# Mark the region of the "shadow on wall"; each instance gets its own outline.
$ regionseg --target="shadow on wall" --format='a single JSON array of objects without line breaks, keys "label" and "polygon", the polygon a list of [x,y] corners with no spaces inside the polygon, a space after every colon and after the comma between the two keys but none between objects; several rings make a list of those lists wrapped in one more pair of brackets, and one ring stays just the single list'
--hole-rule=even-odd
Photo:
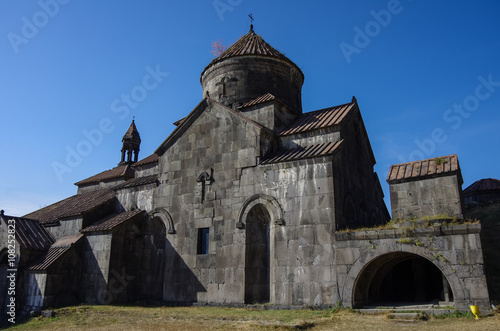
[{"label": "shadow on wall", "polygon": [[141,245],[143,254],[139,261],[138,282],[138,295],[141,300],[155,300],[159,301],[163,300],[163,290],[165,262],[166,228],[163,222],[157,217],[149,218],[145,226],[143,240]]},{"label": "shadow on wall", "polygon": [[165,245],[166,262],[165,275],[165,280],[172,280],[165,282],[164,297],[165,301],[174,303],[179,302],[186,303],[198,301],[198,292],[207,292],[206,288],[201,284],[197,277],[167,239]]}]

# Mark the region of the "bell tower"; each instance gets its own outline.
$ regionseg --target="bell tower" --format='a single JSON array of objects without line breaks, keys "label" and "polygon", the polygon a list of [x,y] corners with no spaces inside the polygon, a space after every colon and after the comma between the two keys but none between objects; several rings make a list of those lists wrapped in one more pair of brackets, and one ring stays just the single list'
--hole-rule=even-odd
[{"label": "bell tower", "polygon": [[138,161],[138,156],[140,148],[141,139],[138,131],[133,120],[130,126],[124,136],[122,140],[121,159],[119,166],[127,164],[131,164]]}]

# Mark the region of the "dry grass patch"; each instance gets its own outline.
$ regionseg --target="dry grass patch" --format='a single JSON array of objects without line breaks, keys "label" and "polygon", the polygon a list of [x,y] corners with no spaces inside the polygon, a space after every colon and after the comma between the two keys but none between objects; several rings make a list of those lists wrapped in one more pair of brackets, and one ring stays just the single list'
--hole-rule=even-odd
[{"label": "dry grass patch", "polygon": [[418,321],[414,324],[402,325],[392,320],[388,319],[386,315],[363,315],[352,311],[344,310],[337,311],[327,310],[275,310],[197,307],[141,307],[119,306],[82,306],[58,309],[55,318],[33,318],[28,322],[9,329],[12,330],[116,330],[291,330],[344,330],[348,331],[373,330],[394,331],[403,329],[428,330],[497,330],[500,323],[500,314],[478,320],[470,316],[456,318],[450,317],[444,319],[432,318],[427,321]]}]

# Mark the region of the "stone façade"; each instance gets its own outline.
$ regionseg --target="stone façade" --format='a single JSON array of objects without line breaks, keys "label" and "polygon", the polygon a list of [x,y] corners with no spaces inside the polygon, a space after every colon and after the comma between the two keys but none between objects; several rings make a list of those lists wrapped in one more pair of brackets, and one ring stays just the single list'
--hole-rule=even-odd
[{"label": "stone fa\u00e7ade", "polygon": [[[426,300],[455,301],[456,308],[463,309],[472,301],[486,307],[489,301],[482,265],[482,254],[479,236],[480,225],[462,230],[451,226],[442,231],[415,231],[410,237],[419,239],[426,246],[410,245],[418,239],[401,242],[401,230],[351,231],[346,229],[384,225],[389,219],[378,177],[373,170],[375,160],[356,99],[338,106],[302,113],[301,90],[304,76],[295,64],[269,45],[252,30],[207,66],[201,76],[203,99],[178,125],[152,155],[138,161],[140,138],[134,121],[124,136],[119,166],[78,182],[78,194],[20,218],[2,215],[2,237],[9,220],[37,225],[24,234],[17,257],[21,262],[18,296],[26,310],[80,303],[104,304],[150,300],[188,304],[243,304],[266,303],[283,306],[338,305],[358,307],[386,299],[384,274],[406,260],[411,261],[390,275],[404,279],[404,267],[423,274],[428,271],[438,274],[437,288]],[[427,178],[412,178],[411,182],[417,186],[416,196],[407,207],[402,207],[408,200],[398,200],[403,194],[406,177],[396,175],[396,182],[390,182],[393,213],[403,218],[409,216],[432,216],[449,212],[447,206],[461,206],[461,181],[452,182],[459,195],[443,190],[446,202],[426,209],[422,207],[436,200],[437,181],[422,185]],[[7,251],[2,245],[0,262],[6,261]],[[44,243],[35,248],[26,244],[31,241]],[[430,180],[450,180],[440,175]],[[434,256],[446,256],[446,263]],[[451,175],[460,176],[458,167]],[[61,297],[60,293],[68,291],[72,294]]]}]

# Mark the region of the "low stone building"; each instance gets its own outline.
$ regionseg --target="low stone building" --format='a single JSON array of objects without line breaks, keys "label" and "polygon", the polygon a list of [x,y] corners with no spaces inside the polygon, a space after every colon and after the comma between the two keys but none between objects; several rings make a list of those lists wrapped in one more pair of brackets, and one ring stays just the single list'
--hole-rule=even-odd
[{"label": "low stone building", "polygon": [[[427,296],[412,297],[412,301],[454,300],[457,308],[464,309],[469,302],[488,306],[488,295],[482,271],[482,253],[478,234],[480,225],[427,230],[425,247],[398,242],[402,230],[350,232],[346,229],[385,225],[389,218],[378,176],[373,170],[375,160],[356,99],[341,105],[302,113],[301,90],[304,76],[300,68],[256,34],[252,29],[208,65],[200,75],[204,98],[188,115],[176,122],[177,126],[152,155],[138,161],[140,137],[134,121],[123,138],[123,148],[118,166],[78,182],[78,194],[19,218],[2,215],[1,234],[6,235],[8,221],[34,223],[38,234],[48,235],[40,244],[40,252],[21,268],[19,299],[27,310],[73,303],[118,303],[152,300],[167,302],[234,305],[269,303],[280,306],[336,305],[355,306],[395,299],[387,290],[391,282],[404,283],[408,266],[418,275],[412,285],[412,294],[428,284],[425,275],[431,270],[433,291]],[[439,176],[429,185],[424,185],[430,199],[423,194],[411,204],[429,204],[436,196],[429,193],[441,186]],[[455,156],[445,167],[454,164],[455,184],[459,186],[460,171]],[[399,216],[405,217],[401,203],[397,202]],[[424,176],[415,181],[418,187],[428,179]],[[433,209],[420,209],[419,214],[434,213]],[[3,258],[7,248],[2,245],[0,249]],[[62,292],[71,294],[61,298]]]},{"label": "low stone building", "polygon": [[463,219],[463,215],[462,204],[463,206],[462,188],[463,181],[457,155],[450,155],[441,157],[400,164],[392,165],[387,178],[390,188],[392,215],[394,219],[401,218],[413,218],[447,216],[455,217]]}]

